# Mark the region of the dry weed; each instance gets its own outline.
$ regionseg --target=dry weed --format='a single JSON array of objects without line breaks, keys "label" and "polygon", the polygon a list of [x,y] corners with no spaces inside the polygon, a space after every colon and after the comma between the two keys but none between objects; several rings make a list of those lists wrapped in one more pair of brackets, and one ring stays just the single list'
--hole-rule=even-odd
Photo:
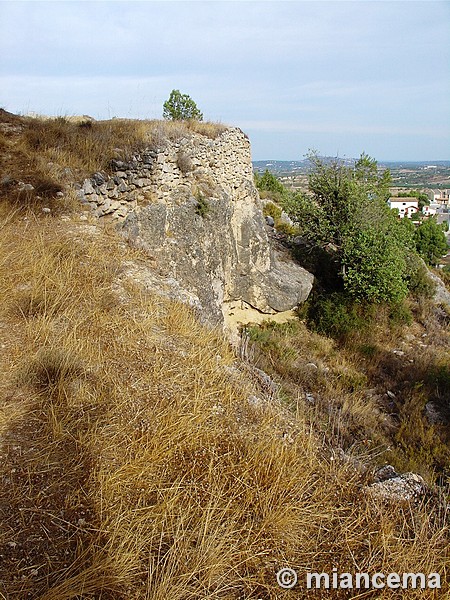
[{"label": "dry weed", "polygon": [[[220,333],[201,326],[188,307],[142,293],[130,284],[121,288],[118,282],[121,262],[135,258],[132,251],[120,246],[113,233],[89,234],[68,221],[4,219],[1,226],[0,266],[0,327],[9,352],[0,354],[2,366],[0,493],[0,593],[8,600],[49,600],[90,599],[127,600],[281,598],[274,573],[286,564],[298,570],[301,584],[293,597],[302,598],[306,570],[331,571],[336,564],[342,571],[397,572],[441,572],[443,580],[448,566],[448,533],[445,519],[426,507],[382,507],[360,492],[365,479],[346,463],[331,459],[329,449],[302,409],[295,414],[276,400],[268,400],[237,361]],[[294,330],[286,326],[279,339],[266,338],[273,360],[317,362],[317,369],[331,368],[331,376],[315,376],[308,381],[329,399],[334,388],[335,407],[361,424],[369,415],[363,404],[358,373],[333,343],[318,336],[300,337],[293,348],[284,347]],[[409,590],[409,597],[433,598],[433,592]],[[349,597],[340,590],[329,591],[327,598]],[[349,389],[357,389],[358,402],[351,406]],[[378,591],[365,597],[388,598],[389,592]]]}]

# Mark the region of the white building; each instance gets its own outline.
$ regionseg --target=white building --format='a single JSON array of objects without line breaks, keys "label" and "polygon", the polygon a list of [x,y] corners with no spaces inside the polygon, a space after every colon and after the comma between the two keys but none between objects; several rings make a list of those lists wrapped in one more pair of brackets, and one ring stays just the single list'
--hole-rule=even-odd
[{"label": "white building", "polygon": [[388,204],[391,209],[398,209],[400,219],[406,217],[411,218],[411,215],[418,212],[418,200],[415,198],[407,197],[401,198],[391,198],[388,200]]},{"label": "white building", "polygon": [[431,216],[436,215],[438,211],[441,207],[441,205],[437,203],[430,203],[430,205],[425,205],[422,210],[422,213],[426,216]]}]

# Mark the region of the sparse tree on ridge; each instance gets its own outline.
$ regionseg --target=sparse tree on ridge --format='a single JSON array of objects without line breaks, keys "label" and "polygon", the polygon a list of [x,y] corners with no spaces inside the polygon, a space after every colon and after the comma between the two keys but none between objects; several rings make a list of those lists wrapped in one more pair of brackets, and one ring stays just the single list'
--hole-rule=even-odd
[{"label": "sparse tree on ridge", "polygon": [[193,99],[188,94],[183,94],[178,90],[172,90],[168,99],[163,106],[163,117],[167,120],[187,120],[192,119],[198,121],[203,121],[203,114],[201,113]]}]

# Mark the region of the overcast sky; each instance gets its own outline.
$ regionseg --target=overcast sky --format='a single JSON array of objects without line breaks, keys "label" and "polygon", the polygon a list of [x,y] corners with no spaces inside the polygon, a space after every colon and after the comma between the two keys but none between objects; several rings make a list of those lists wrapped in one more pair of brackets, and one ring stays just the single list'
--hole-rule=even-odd
[{"label": "overcast sky", "polygon": [[144,2],[80,2],[0,1],[0,105],[11,112],[35,112],[54,115],[88,114],[93,117],[162,118],[162,105],[174,88],[191,95],[207,119],[241,127],[251,138],[253,159],[300,160],[310,148],[326,155],[357,156],[363,151],[380,160],[450,160],[450,1],[340,1],[232,2]]}]

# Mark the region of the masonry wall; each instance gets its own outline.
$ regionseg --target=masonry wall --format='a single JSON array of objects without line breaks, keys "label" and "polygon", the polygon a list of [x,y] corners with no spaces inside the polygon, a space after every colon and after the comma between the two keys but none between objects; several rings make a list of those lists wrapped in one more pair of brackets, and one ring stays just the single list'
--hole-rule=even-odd
[{"label": "masonry wall", "polygon": [[81,201],[89,204],[99,219],[112,218],[118,221],[118,227],[129,242],[145,250],[151,259],[153,272],[144,277],[149,287],[156,286],[176,290],[176,297],[188,298],[191,305],[196,307],[204,320],[214,324],[222,324],[237,305],[266,314],[288,311],[306,299],[312,286],[313,277],[300,267],[271,249],[257,191],[254,185],[249,140],[241,130],[231,127],[214,139],[190,132],[177,141],[165,141],[159,150],[146,149],[127,161],[117,159],[112,162],[113,174],[97,173],[85,181],[79,191]]},{"label": "masonry wall", "polygon": [[120,221],[124,220],[129,211],[137,207],[157,202],[181,202],[194,194],[211,194],[218,186],[234,197],[242,197],[247,194],[253,176],[251,163],[250,144],[246,136],[238,128],[229,128],[214,140],[195,133],[177,142],[166,142],[166,147],[159,150],[148,149],[136,154],[128,161],[118,159],[111,162],[112,174],[96,173],[90,179],[86,179],[78,192],[81,201],[88,204],[94,210],[97,217],[110,215]]}]

